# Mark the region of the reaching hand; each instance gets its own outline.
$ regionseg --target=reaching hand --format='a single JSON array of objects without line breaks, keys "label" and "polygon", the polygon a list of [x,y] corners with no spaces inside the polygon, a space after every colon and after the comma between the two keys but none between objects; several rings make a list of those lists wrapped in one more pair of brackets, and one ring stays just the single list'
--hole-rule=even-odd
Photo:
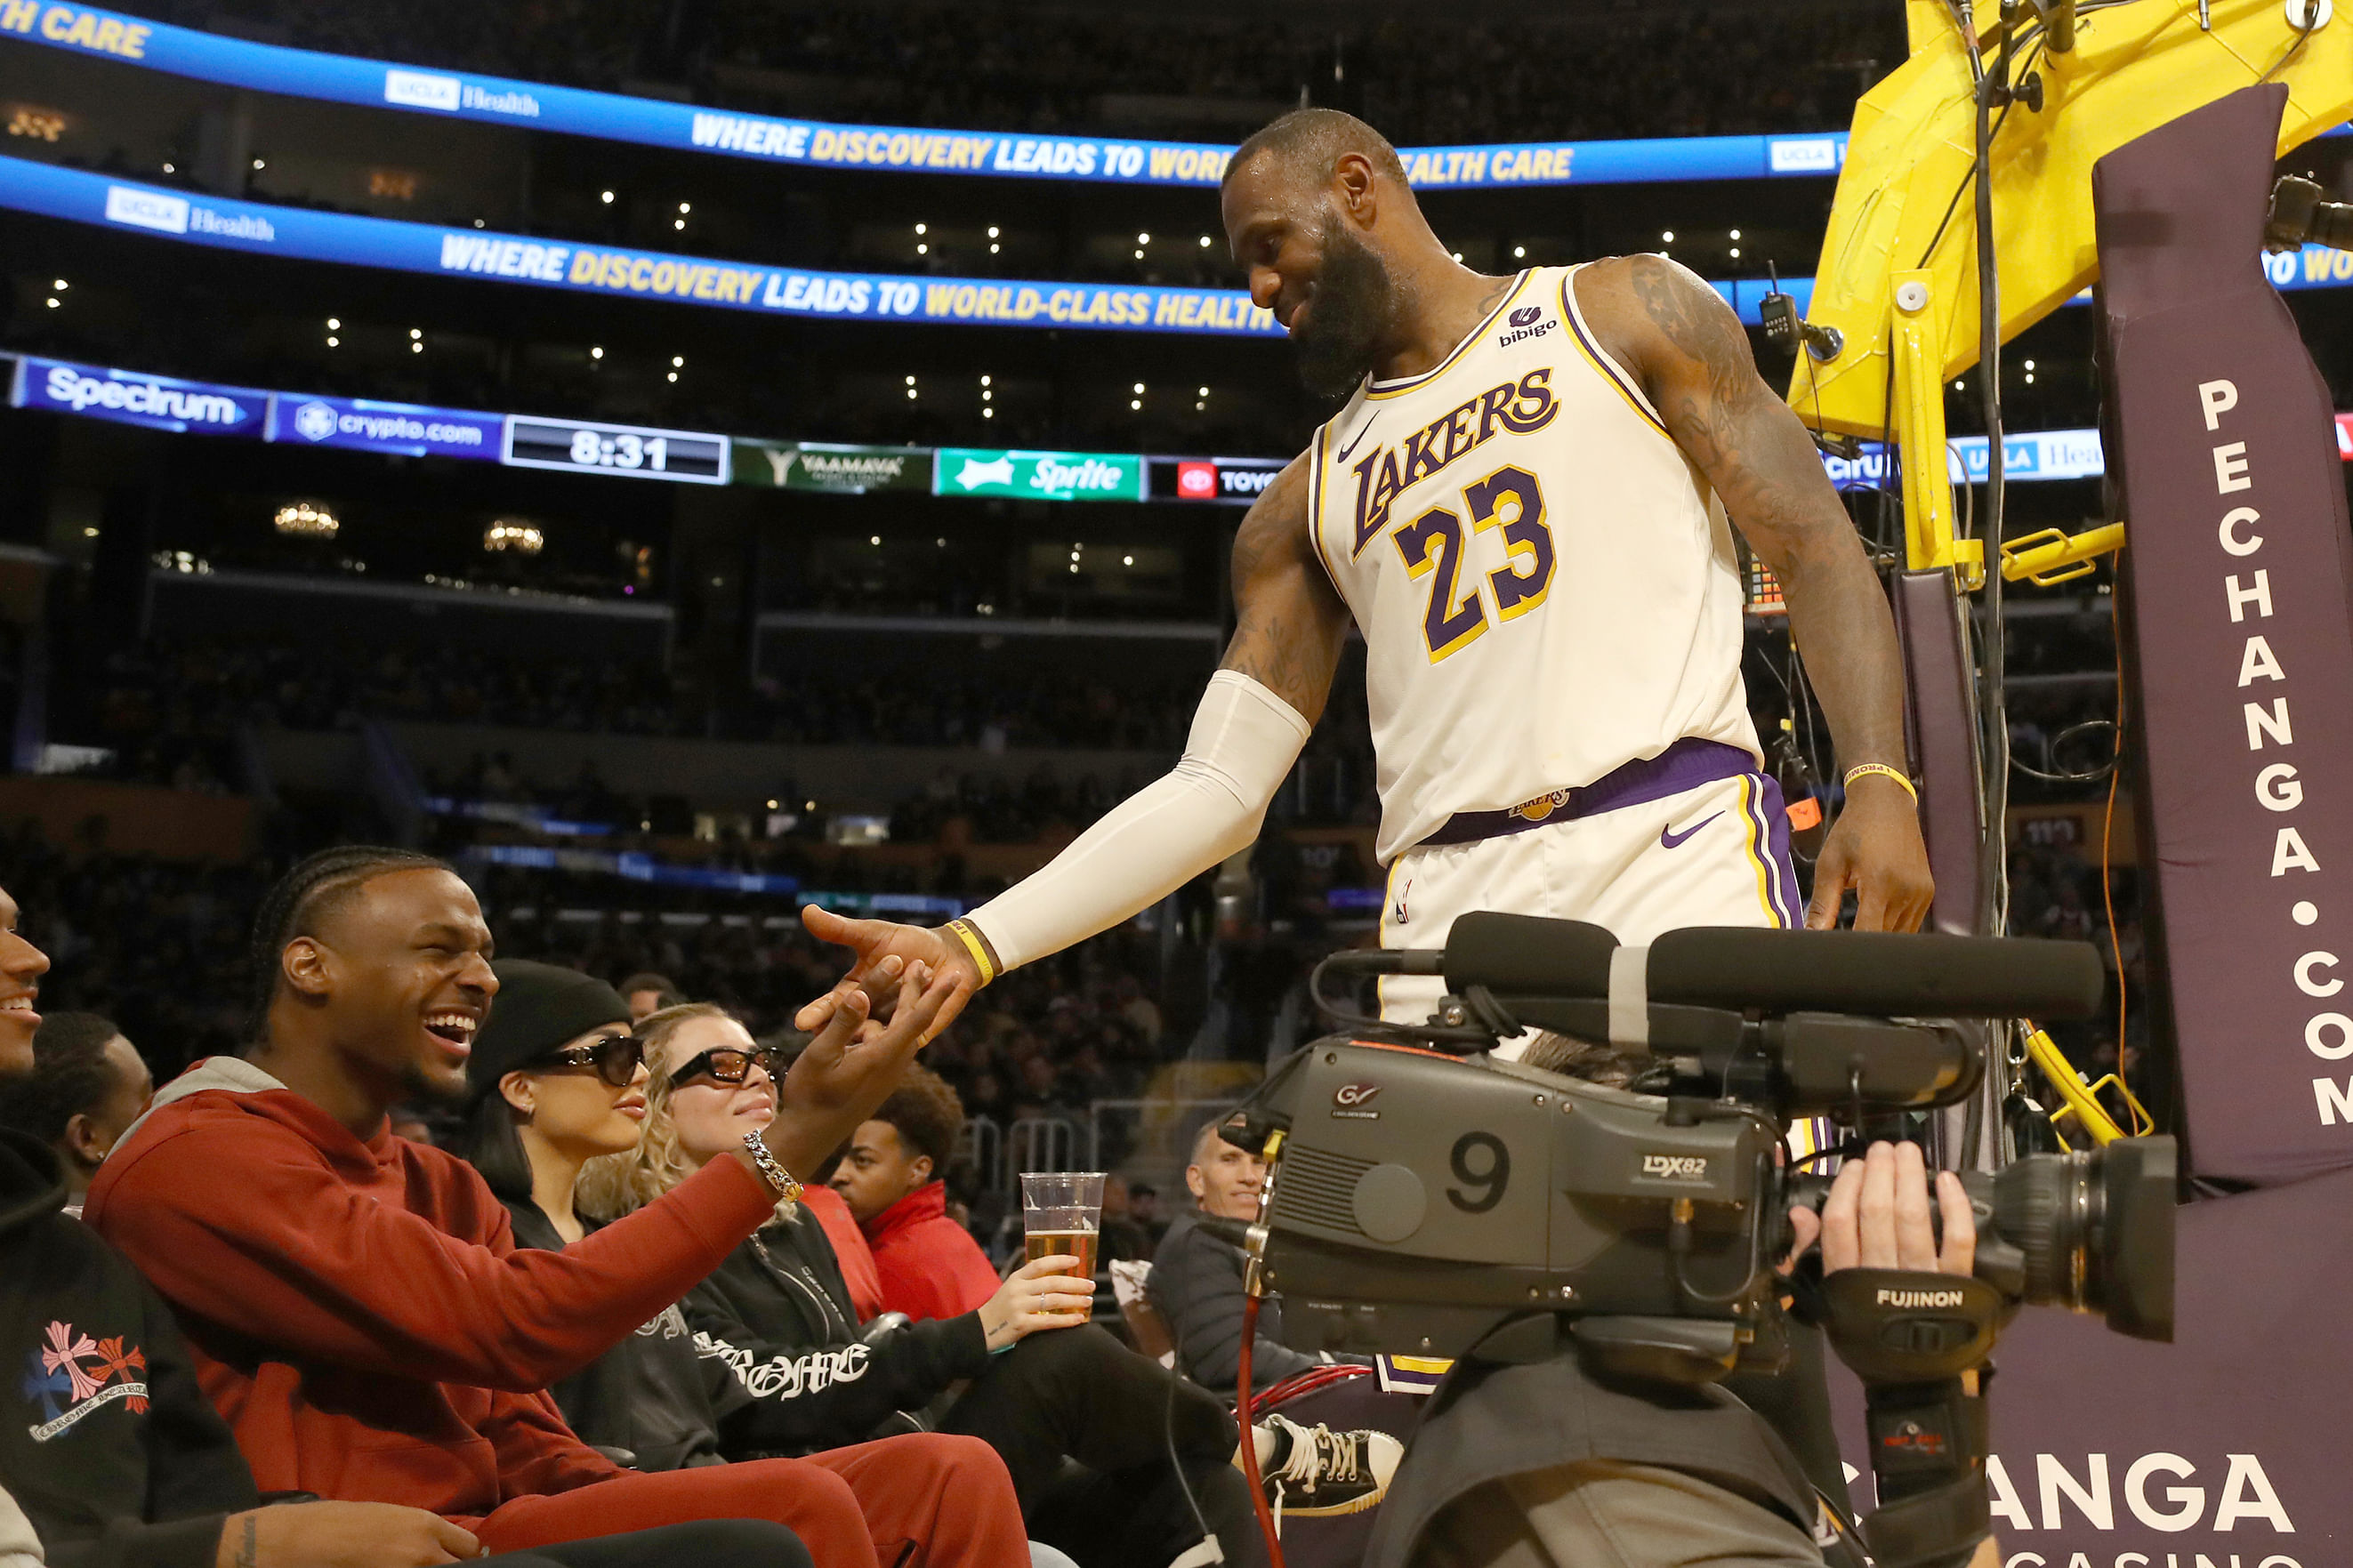
[{"label": "reaching hand", "polygon": [[1791,1210],[1800,1252],[1819,1235],[1825,1273],[1858,1267],[1970,1274],[1974,1268],[1975,1219],[1967,1193],[1955,1173],[1937,1172],[1934,1186],[1944,1226],[1941,1248],[1932,1224],[1927,1172],[1919,1145],[1907,1142],[1892,1144],[1883,1142],[1872,1144],[1863,1159],[1847,1161],[1840,1170],[1818,1219],[1806,1208]]},{"label": "reaching hand", "polygon": [[955,991],[954,976],[913,962],[901,973],[899,1002],[888,1025],[870,1026],[871,998],[864,986],[846,981],[802,1012],[820,1016],[823,1026],[777,1085],[778,1110],[764,1137],[775,1156],[793,1173],[812,1171],[848,1139],[899,1082],[921,1045],[934,1032],[938,1015]]},{"label": "reaching hand", "polygon": [[469,1531],[421,1509],[376,1502],[322,1501],[267,1507],[232,1515],[224,1522],[215,1568],[430,1568],[482,1556],[480,1542]]},{"label": "reaching hand", "polygon": [[[981,977],[968,952],[943,931],[874,920],[851,920],[810,904],[801,911],[806,929],[820,942],[850,948],[857,956],[846,980],[863,984],[874,980],[881,967],[892,957],[906,964],[921,963],[935,973],[946,973],[955,982],[947,999],[919,1044],[926,1044],[951,1023],[980,986]],[[820,998],[804,1007],[795,1017],[795,1026],[806,1030],[818,1029],[827,1017],[828,998]],[[887,997],[878,997],[877,1016],[888,1010]]]},{"label": "reaching hand", "polygon": [[1900,784],[1882,775],[1865,775],[1857,779],[1817,858],[1813,893],[1805,921],[1810,929],[1835,927],[1843,892],[1852,886],[1859,895],[1855,931],[1916,931],[1929,911],[1935,889],[1915,801]]},{"label": "reaching hand", "polygon": [[1009,1276],[993,1297],[977,1310],[991,1351],[1007,1347],[1037,1331],[1077,1326],[1089,1321],[1095,1282],[1072,1274],[1082,1260],[1070,1255],[1050,1255],[1028,1263]]}]

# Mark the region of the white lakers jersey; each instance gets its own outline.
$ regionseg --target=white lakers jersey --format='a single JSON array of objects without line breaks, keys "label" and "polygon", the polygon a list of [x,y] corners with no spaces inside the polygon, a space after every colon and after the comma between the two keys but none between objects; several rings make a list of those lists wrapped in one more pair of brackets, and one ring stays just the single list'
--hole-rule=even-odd
[{"label": "white lakers jersey", "polygon": [[1735,545],[1723,509],[1629,374],[1601,350],[1577,311],[1570,268],[1525,271],[1485,321],[1432,371],[1413,378],[1368,384],[1314,437],[1309,506],[1314,548],[1366,639],[1368,701],[1383,811],[1377,852],[1385,862],[1430,836],[1457,812],[1506,810],[1584,784],[1691,735],[1758,751],[1740,679],[1743,602]]}]

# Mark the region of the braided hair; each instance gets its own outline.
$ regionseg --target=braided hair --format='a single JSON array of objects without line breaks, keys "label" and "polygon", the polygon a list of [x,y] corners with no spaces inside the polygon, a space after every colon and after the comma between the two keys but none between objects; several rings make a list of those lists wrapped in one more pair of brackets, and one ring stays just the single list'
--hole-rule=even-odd
[{"label": "braided hair", "polygon": [[259,1042],[266,1034],[269,1010],[277,994],[284,949],[295,938],[317,934],[318,928],[346,906],[366,882],[391,872],[421,869],[454,870],[446,861],[414,850],[370,845],[346,845],[321,850],[298,862],[266,892],[257,911],[248,959],[251,989],[248,1037]]}]

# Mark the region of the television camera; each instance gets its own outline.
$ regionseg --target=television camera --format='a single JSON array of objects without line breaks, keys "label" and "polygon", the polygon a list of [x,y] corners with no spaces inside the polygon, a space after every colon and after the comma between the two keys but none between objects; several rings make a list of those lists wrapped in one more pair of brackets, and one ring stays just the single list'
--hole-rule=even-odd
[{"label": "television camera", "polygon": [[[1793,1204],[1820,1205],[1830,1179],[1784,1157],[1791,1121],[1820,1115],[1856,1131],[1874,1119],[1959,1104],[1978,1088],[1985,1067],[1979,1019],[2089,1016],[2104,987],[2095,950],[2083,943],[1885,933],[1693,928],[1632,948],[1591,924],[1487,912],[1458,919],[1443,950],[1345,952],[1325,960],[1310,984],[1345,1033],[1311,1044],[1274,1070],[1223,1134],[1267,1161],[1258,1222],[1212,1224],[1247,1252],[1252,1293],[1282,1290],[1285,1337],[1298,1348],[1526,1363],[1573,1353],[1599,1375],[1698,1383],[1778,1366],[1785,1352],[1781,1298],[1795,1289],[1872,1391],[1873,1454],[1883,1507],[1864,1531],[1883,1563],[1947,1562],[1953,1540],[1985,1532],[1982,1405],[1960,1395],[1959,1373],[1983,1363],[1996,1329],[2023,1302],[2101,1313],[2117,1332],[2171,1339],[2175,1150],[2169,1137],[2129,1139],[2090,1152],[2034,1155],[1965,1180],[1978,1223],[1975,1279],[1861,1269],[1783,1279]],[[1620,1047],[1644,1065],[1623,1089],[1494,1057],[1492,1047],[1533,1029]],[[1434,973],[1449,994],[1427,1026],[1384,1025],[1326,995],[1331,980]],[[1911,1467],[1889,1447],[1900,1431],[1915,1448],[1924,1425],[1943,1434],[1936,1464]]]}]

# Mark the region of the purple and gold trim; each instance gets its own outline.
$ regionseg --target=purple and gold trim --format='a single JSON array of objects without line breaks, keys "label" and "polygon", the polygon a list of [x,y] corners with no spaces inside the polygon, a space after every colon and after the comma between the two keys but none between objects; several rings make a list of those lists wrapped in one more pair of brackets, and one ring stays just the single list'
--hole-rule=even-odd
[{"label": "purple and gold trim", "polygon": [[1672,442],[1673,438],[1647,398],[1593,338],[1575,301],[1574,279],[1582,264],[1563,275],[1560,289],[1562,313],[1581,353],[1588,363],[1646,423]]},{"label": "purple and gold trim", "polygon": [[1530,268],[1521,272],[1503,299],[1454,348],[1439,364],[1418,375],[1384,382],[1372,380],[1366,384],[1366,396],[1369,399],[1378,400],[1400,395],[1430,383],[1441,375],[1471,349],[1495,321],[1499,319],[1525,289],[1535,269]]},{"label": "purple and gold trim", "polygon": [[1309,479],[1310,490],[1308,500],[1311,542],[1315,555],[1336,591],[1341,591],[1340,582],[1325,550],[1322,522],[1326,457],[1330,436],[1329,421],[1317,428],[1313,441]]}]

